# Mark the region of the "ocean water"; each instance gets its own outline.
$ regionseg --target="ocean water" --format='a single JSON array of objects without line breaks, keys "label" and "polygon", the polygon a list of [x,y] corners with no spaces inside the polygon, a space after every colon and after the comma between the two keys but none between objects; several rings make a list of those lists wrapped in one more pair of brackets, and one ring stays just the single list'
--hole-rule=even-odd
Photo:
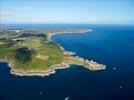
[{"label": "ocean water", "polygon": [[31,28],[46,28],[50,27],[62,28],[66,27],[91,28],[94,30],[85,34],[59,34],[52,37],[52,41],[60,44],[67,50],[75,52],[77,56],[85,57],[83,58],[87,59],[91,59],[100,63],[107,65],[107,69],[102,71],[90,71],[80,66],[73,65],[66,69],[62,70],[57,70],[56,74],[51,75],[48,77],[40,77],[36,76],[32,77],[21,77],[10,74],[10,69],[8,68],[6,63],[0,63],[0,100],[30,100],[28,99],[35,100],[65,100],[65,98],[69,97],[69,100],[134,100],[134,26],[130,25],[91,25],[83,24],[77,25],[73,24],[69,25],[62,24],[54,25],[34,25],[33,24],[29,25],[15,25],[11,27],[18,28],[24,27]]}]

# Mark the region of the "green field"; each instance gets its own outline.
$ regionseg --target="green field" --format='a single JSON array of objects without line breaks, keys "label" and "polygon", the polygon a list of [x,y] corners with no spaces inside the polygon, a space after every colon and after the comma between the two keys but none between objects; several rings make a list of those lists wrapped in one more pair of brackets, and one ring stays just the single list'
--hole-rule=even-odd
[{"label": "green field", "polygon": [[12,39],[7,41],[3,40],[0,43],[0,59],[5,58],[15,63],[15,67],[19,69],[25,69],[23,70],[34,69],[46,69],[55,64],[59,64],[59,63],[63,62],[64,58],[63,51],[64,53],[64,51],[60,49],[59,45],[53,43],[47,42],[42,41],[42,38],[36,37],[27,37],[25,40],[21,41],[15,41],[15,43]]}]

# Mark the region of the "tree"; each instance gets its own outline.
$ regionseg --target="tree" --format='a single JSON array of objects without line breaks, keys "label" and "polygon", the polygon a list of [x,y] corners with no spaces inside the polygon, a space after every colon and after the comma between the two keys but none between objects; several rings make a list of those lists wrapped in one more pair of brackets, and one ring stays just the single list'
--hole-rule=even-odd
[{"label": "tree", "polygon": [[15,54],[16,59],[21,62],[24,63],[26,63],[32,60],[32,51],[30,50],[26,47],[24,47],[16,49]]}]

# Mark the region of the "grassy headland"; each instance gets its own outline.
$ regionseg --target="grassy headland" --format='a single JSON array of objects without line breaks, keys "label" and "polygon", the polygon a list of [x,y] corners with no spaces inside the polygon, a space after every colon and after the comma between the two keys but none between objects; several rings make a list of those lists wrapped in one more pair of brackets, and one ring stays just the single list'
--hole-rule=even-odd
[{"label": "grassy headland", "polygon": [[[45,34],[43,33],[33,33],[33,30],[30,34],[28,31],[28,33],[21,31],[16,31],[13,35],[9,35],[13,32],[12,31],[8,31],[7,30],[5,34],[3,30],[0,34],[1,38],[0,39],[1,40],[0,45],[0,58],[1,60],[5,60],[11,63],[12,64],[11,68],[11,72],[18,75],[47,75],[55,72],[55,69],[58,69],[65,68],[71,64],[73,64],[82,65],[91,70],[98,70],[105,69],[105,66],[101,64],[97,64],[97,63],[92,61],[86,60],[82,58],[73,56],[72,53],[66,51],[58,44],[53,43],[50,41],[49,40],[51,36],[51,35],[55,34],[55,31],[50,32]],[[64,32],[70,32],[68,33],[78,32],[80,33],[87,32],[87,30],[82,30],[72,31],[68,30],[70,31],[58,31],[58,34]]]}]

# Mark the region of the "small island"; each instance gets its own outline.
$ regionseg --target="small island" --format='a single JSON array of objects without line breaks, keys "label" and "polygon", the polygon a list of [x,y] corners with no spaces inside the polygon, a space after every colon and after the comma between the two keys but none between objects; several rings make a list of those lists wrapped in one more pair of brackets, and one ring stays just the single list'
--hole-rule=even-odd
[{"label": "small island", "polygon": [[10,72],[13,74],[21,76],[47,76],[54,73],[56,69],[63,69],[68,68],[71,64],[80,65],[88,69],[93,71],[98,70],[102,70],[106,69],[106,66],[102,64],[99,64],[91,60],[91,61],[88,60],[81,57],[75,56],[75,53],[64,50],[64,49],[60,44],[54,43],[51,40],[51,36],[57,34],[68,33],[66,34],[74,33],[81,34],[92,31],[91,29],[49,29],[45,30],[29,29],[4,29],[0,31],[0,61],[3,62],[7,62],[9,65],[11,69]]}]

